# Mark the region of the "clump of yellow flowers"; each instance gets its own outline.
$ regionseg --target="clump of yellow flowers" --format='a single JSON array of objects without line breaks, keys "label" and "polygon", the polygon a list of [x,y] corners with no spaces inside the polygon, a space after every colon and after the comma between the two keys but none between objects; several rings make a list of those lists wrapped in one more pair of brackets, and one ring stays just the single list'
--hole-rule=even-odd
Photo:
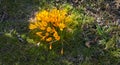
[{"label": "clump of yellow flowers", "polygon": [[36,33],[36,35],[38,35],[42,41],[50,42],[55,41],[60,41],[61,40],[61,36],[60,32],[63,32],[68,26],[67,25],[72,19],[70,14],[68,14],[68,11],[64,9],[59,9],[59,10],[56,8],[50,10],[46,10],[38,11],[35,15],[35,16],[31,21],[29,27],[30,30],[38,30]]}]

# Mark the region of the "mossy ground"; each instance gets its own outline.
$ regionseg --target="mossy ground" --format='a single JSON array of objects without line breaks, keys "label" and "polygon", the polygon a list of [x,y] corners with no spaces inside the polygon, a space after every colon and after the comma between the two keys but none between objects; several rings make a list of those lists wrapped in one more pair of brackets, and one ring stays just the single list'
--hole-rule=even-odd
[{"label": "mossy ground", "polygon": [[[49,48],[49,44],[40,43],[39,45],[35,44],[39,42],[34,42],[34,39],[31,38],[30,31],[28,28],[29,22],[28,23],[29,18],[33,16],[34,12],[35,12],[39,9],[48,7],[49,6],[45,4],[48,3],[52,6],[52,5],[57,6],[56,1],[54,0],[48,1],[50,0],[42,0],[44,1],[36,0],[31,1],[29,0],[22,0],[24,1],[18,0],[2,0],[1,8],[0,13],[0,38],[0,65],[119,65],[120,61],[120,27],[113,22],[110,21],[109,23],[109,27],[104,26],[106,25],[100,26],[95,22],[87,23],[79,23],[79,24],[76,28],[76,29],[72,38],[66,37],[67,39],[63,46],[64,50],[64,54],[62,55],[61,56],[60,51],[62,47],[60,43],[59,42],[54,44],[53,43],[53,48],[51,51]],[[85,19],[84,21],[89,21],[87,22],[91,21],[86,19],[83,17],[90,19],[91,15],[88,16],[88,13],[87,16],[84,10],[84,6],[87,4],[94,7],[95,5],[91,2],[85,4],[85,2],[83,2],[84,4],[81,3],[81,8],[83,8],[82,10],[77,7],[77,3],[73,2],[74,3],[70,2],[68,3],[73,4],[74,7],[76,7],[78,13],[83,13],[80,15],[82,15],[81,19],[78,19],[79,22],[83,21],[83,19]],[[61,1],[57,3],[59,5],[64,3],[65,5],[66,1]],[[104,18],[106,19],[111,20],[110,16]],[[101,5],[97,3],[96,5],[100,6]],[[2,15],[5,15],[3,18]],[[103,15],[107,15],[109,14],[105,14]]]}]

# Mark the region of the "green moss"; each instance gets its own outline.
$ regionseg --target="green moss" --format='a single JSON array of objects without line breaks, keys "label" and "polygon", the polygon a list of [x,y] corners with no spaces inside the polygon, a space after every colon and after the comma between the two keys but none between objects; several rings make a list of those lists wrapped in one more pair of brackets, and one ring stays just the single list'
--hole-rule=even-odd
[{"label": "green moss", "polygon": [[[3,11],[8,15],[8,19],[7,17],[4,18],[6,19],[1,22],[0,23],[0,65],[118,65],[120,62],[120,49],[119,42],[120,36],[119,38],[120,32],[119,30],[120,26],[116,25],[115,24],[111,22],[108,28],[105,26],[98,26],[98,24],[94,22],[95,18],[91,16],[87,14],[86,14],[84,9],[86,5],[92,6],[94,8],[98,5],[104,1],[102,0],[100,2],[95,5],[90,3],[93,3],[93,1],[90,2],[90,0],[85,3],[87,4],[82,4],[80,7],[70,7],[68,3],[66,5],[66,1],[63,2],[62,0],[59,1],[61,2],[55,3],[55,0],[42,0],[44,1],[38,0],[22,0],[24,1],[18,0],[2,0],[0,4],[3,6],[0,6],[0,15]],[[46,44],[42,42],[38,42],[41,44],[37,45],[39,38],[32,34],[30,34],[30,32],[28,28],[29,23],[27,21],[34,9],[36,12],[36,10],[44,8],[47,9],[48,7],[52,8],[54,6],[61,7],[65,7],[72,10],[72,13],[74,13],[77,15],[76,20],[78,25],[76,26],[75,24],[75,28],[76,28],[72,34],[66,34],[68,37],[65,38],[63,46],[62,46],[61,47],[61,43],[57,42],[54,44],[53,45],[53,49],[51,50],[49,50],[49,44]],[[62,55],[61,56],[60,51],[62,47],[64,48],[64,54]],[[105,19],[110,17],[105,16]],[[59,6],[62,4],[64,4],[64,6]],[[49,3],[51,4],[47,5],[45,5]],[[23,41],[19,40],[22,39]],[[87,45],[85,44],[90,43]],[[5,6],[5,10],[4,8]]]}]

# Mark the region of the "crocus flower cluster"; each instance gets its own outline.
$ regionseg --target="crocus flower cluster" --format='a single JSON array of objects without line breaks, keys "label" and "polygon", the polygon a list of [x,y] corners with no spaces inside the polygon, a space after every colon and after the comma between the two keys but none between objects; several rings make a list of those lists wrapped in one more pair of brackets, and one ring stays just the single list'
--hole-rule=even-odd
[{"label": "crocus flower cluster", "polygon": [[67,29],[67,23],[72,20],[71,19],[70,15],[68,15],[67,11],[62,9],[60,10],[59,10],[55,8],[50,10],[46,10],[38,11],[35,15],[35,16],[31,21],[29,27],[30,30],[37,30],[36,35],[38,35],[39,36],[41,40],[48,42],[50,42],[54,40],[58,41],[61,39],[60,35],[61,37],[60,32],[61,32],[65,30],[66,27]]}]

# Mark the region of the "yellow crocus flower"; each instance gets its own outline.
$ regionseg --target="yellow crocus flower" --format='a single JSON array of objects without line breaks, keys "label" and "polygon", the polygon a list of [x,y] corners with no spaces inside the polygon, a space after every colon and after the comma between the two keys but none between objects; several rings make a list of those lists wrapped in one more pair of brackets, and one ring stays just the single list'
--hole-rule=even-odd
[{"label": "yellow crocus flower", "polygon": [[42,26],[43,27],[40,27],[41,30],[45,30],[46,28]]},{"label": "yellow crocus flower", "polygon": [[47,27],[47,32],[51,32],[52,28],[51,30],[51,27]]},{"label": "yellow crocus flower", "polygon": [[33,24],[31,24],[28,26],[30,27],[28,28],[32,30],[37,28],[37,26]]},{"label": "yellow crocus flower", "polygon": [[52,41],[52,37],[50,37],[45,40],[48,42]]},{"label": "yellow crocus flower", "polygon": [[43,26],[47,26],[47,22],[43,21],[41,22]]},{"label": "yellow crocus flower", "polygon": [[49,33],[45,33],[45,36],[49,36]]},{"label": "yellow crocus flower", "polygon": [[60,36],[56,36],[55,38],[58,42],[60,40]]},{"label": "yellow crocus flower", "polygon": [[65,24],[64,23],[60,23],[59,26],[59,27],[62,32],[65,27]]},{"label": "yellow crocus flower", "polygon": [[46,36],[42,36],[41,40],[45,40]]},{"label": "yellow crocus flower", "polygon": [[36,32],[37,35],[41,37],[42,37],[42,32]]},{"label": "yellow crocus flower", "polygon": [[58,34],[55,30],[55,33],[52,35],[56,38],[58,35]]}]

